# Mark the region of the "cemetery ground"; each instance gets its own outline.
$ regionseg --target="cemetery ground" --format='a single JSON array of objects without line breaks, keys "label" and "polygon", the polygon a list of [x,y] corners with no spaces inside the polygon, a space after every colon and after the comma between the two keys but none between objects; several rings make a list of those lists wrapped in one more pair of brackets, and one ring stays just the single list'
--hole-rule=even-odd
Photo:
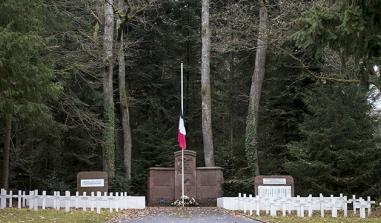
[{"label": "cemetery ground", "polygon": [[40,210],[36,211],[28,209],[7,208],[0,210],[0,222],[3,223],[17,223],[21,222],[38,223],[49,223],[53,222],[60,223],[103,223],[116,216],[114,214],[104,211],[99,214],[94,213],[96,212],[85,212],[81,210],[68,212],[64,212],[64,210],[58,210],[50,209]]},{"label": "cemetery ground", "polygon": [[381,223],[381,208],[379,207],[373,211],[371,216],[367,218],[363,219],[359,218],[359,216],[353,216],[353,211],[348,211],[348,217],[344,218],[342,213],[339,212],[338,218],[334,218],[327,216],[323,218],[320,217],[320,213],[315,212],[311,218],[307,217],[302,218],[296,216],[296,214],[284,216],[279,216],[273,217],[268,215],[254,216],[245,215],[248,217],[262,222],[269,223]]},{"label": "cemetery ground", "polygon": [[[217,223],[233,222],[242,223],[247,222],[286,223],[344,223],[377,223],[381,222],[381,209],[378,208],[373,211],[371,217],[362,220],[358,216],[345,218],[340,217],[336,218],[326,217],[321,219],[317,212],[312,218],[300,218],[294,215],[283,217],[279,216],[273,217],[265,215],[258,216],[254,216],[245,215],[241,212],[235,211],[229,211],[213,207],[191,207],[187,208],[169,207],[147,207],[146,209],[138,210],[127,210],[110,213],[105,209],[99,215],[94,212],[78,210],[79,211],[64,212],[64,210],[58,210],[49,209],[36,211],[28,209],[22,209],[10,208],[0,210],[0,222],[17,222],[46,223],[50,222],[63,223],[84,223],[88,222],[95,223],[101,223],[105,222],[110,223],[159,222],[161,218],[166,223],[170,218],[172,222],[207,222],[214,223],[209,221],[205,221],[206,217],[215,216],[219,216]],[[248,220],[250,217],[253,221]]]}]

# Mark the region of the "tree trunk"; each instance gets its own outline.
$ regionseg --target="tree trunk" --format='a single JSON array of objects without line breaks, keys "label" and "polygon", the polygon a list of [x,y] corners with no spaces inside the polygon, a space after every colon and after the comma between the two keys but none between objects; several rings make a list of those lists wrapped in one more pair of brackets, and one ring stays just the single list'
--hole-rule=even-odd
[{"label": "tree trunk", "polygon": [[[124,155],[125,175],[128,180],[132,179],[131,178],[131,162],[132,144],[131,135],[130,120],[129,113],[128,98],[126,90],[125,79],[125,59],[123,47],[123,39],[121,39],[120,49],[118,58],[119,62],[119,89],[120,93],[119,97],[120,99],[121,119],[123,131],[123,147]],[[123,33],[122,36],[123,38]]]},{"label": "tree trunk", "polygon": [[125,61],[124,42],[123,35],[124,31],[121,26],[120,35],[121,33],[120,40],[120,46],[118,54],[119,73],[118,78],[119,76],[119,97],[120,101],[121,119],[122,126],[123,132],[123,147],[124,157],[125,175],[128,180],[132,179],[131,178],[131,160],[132,146],[131,133],[130,122],[129,111],[128,98],[126,89],[125,70]]},{"label": "tree trunk", "polygon": [[259,15],[260,19],[259,24],[259,28],[257,44],[256,56],[255,61],[255,66],[253,74],[249,98],[249,103],[246,127],[245,144],[246,154],[249,166],[256,176],[261,174],[260,173],[258,155],[258,133],[259,109],[262,86],[265,72],[266,55],[267,45],[267,32],[268,14],[266,6],[265,0],[260,0],[260,8]]},{"label": "tree trunk", "polygon": [[201,33],[202,43],[202,53],[201,76],[201,85],[202,107],[202,122],[203,138],[204,152],[205,166],[209,167],[211,166],[215,166],[214,158],[213,137],[212,131],[211,108],[211,99],[210,76],[210,39],[209,16],[209,0],[202,0],[202,29]]},{"label": "tree trunk", "polygon": [[103,44],[104,56],[103,61],[104,65],[103,78],[104,115],[105,125],[104,133],[103,158],[103,165],[104,169],[108,174],[110,178],[114,177],[115,173],[115,116],[114,112],[113,89],[113,41],[114,23],[113,4],[113,0],[106,0],[104,8],[104,27]]},{"label": "tree trunk", "polygon": [[234,120],[235,115],[234,104],[233,84],[234,78],[234,57],[232,52],[230,52],[229,63],[229,104],[228,108],[229,114],[229,139],[229,145],[231,154],[233,154],[234,136]]},{"label": "tree trunk", "polygon": [[9,184],[9,178],[10,150],[11,135],[12,127],[12,116],[10,113],[6,113],[5,116],[5,132],[4,141],[3,160],[2,179],[2,188],[5,188],[3,189],[8,190]]}]

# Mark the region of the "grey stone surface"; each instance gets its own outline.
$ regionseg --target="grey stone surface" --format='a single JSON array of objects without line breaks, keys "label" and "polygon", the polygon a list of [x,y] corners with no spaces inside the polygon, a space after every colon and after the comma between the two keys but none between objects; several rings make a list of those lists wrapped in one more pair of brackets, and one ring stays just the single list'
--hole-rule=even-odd
[{"label": "grey stone surface", "polygon": [[249,219],[238,214],[234,212],[230,212],[222,209],[209,207],[183,208],[174,208],[169,207],[167,208],[148,208],[143,214],[138,214],[134,217],[130,218],[120,219],[114,222],[125,223],[194,223],[256,223],[260,223],[262,222]]},{"label": "grey stone surface", "polygon": [[261,222],[257,221],[238,216],[234,216],[222,215],[218,216],[214,215],[208,216],[190,216],[186,217],[186,216],[182,217],[170,216],[162,216],[158,215],[160,216],[147,216],[142,218],[136,219],[125,220],[121,220],[118,222],[125,223],[164,223],[198,223],[259,223]]}]

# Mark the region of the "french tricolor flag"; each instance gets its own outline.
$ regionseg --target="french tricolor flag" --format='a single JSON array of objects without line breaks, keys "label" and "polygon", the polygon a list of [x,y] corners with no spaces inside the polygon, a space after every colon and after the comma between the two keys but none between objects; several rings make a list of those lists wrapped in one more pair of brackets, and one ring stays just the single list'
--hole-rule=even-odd
[{"label": "french tricolor flag", "polygon": [[179,146],[181,150],[185,150],[186,148],[186,137],[185,139],[186,132],[184,122],[184,118],[181,112],[180,115],[179,123],[178,134],[178,140]]}]

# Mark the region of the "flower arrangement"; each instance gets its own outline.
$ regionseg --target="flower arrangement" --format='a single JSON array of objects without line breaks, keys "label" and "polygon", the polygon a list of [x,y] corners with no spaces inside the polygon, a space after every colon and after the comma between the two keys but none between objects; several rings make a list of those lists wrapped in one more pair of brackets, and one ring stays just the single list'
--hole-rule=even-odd
[{"label": "flower arrangement", "polygon": [[[192,197],[192,198],[189,197],[184,195],[184,206],[198,206],[200,205],[196,202],[195,198]],[[179,199],[178,199],[171,203],[171,206],[175,206],[179,207],[183,206],[183,204],[182,197]]]}]

